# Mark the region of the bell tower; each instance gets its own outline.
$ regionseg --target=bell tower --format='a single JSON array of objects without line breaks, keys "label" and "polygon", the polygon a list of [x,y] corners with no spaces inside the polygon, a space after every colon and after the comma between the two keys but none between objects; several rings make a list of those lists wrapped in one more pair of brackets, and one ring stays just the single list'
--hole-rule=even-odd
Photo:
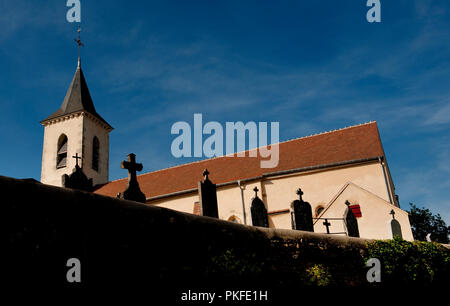
[{"label": "bell tower", "polygon": [[[81,66],[80,56],[78,58],[78,65],[71,83],[60,108],[40,123],[44,126],[44,137],[41,176],[41,183],[57,186],[62,186],[62,176],[71,174],[77,163],[88,178],[92,178],[94,185],[108,183],[109,167],[109,134],[113,129],[96,111]],[[81,41],[77,39],[78,46],[82,46]]]}]

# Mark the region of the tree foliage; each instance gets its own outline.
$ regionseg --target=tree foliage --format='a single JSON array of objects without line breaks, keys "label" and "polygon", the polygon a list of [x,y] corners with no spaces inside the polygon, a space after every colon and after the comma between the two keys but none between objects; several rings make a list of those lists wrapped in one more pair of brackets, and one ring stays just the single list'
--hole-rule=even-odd
[{"label": "tree foliage", "polygon": [[422,241],[426,241],[426,236],[431,233],[431,240],[434,241],[449,244],[449,239],[450,227],[447,227],[445,221],[441,218],[440,214],[434,215],[432,213],[429,209],[425,208],[419,208],[411,202],[410,205],[409,218],[413,233],[414,239]]}]

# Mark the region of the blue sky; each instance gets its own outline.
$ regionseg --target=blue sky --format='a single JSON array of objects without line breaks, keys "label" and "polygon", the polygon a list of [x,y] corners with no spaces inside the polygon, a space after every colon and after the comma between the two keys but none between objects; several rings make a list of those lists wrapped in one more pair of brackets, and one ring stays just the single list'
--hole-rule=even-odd
[{"label": "blue sky", "polygon": [[[203,121],[255,121],[280,122],[280,141],[374,120],[378,123],[384,147],[402,207],[407,209],[409,201],[429,208],[450,223],[450,2],[446,0],[382,0],[382,23],[370,25],[365,18],[367,9],[365,0],[253,1],[246,0],[120,1],[88,1],[82,2],[82,38],[86,46],[82,51],[83,67],[97,111],[115,128],[110,137],[110,180],[127,176],[118,164],[132,151],[148,172],[190,161],[171,157],[170,145],[175,136],[170,134],[171,125],[180,120],[192,122],[194,112],[203,113]],[[37,1],[0,0],[0,146],[0,175],[40,180],[43,128],[38,122],[59,108],[75,71],[77,50],[73,40],[76,36],[76,24],[66,22],[66,0]]]}]

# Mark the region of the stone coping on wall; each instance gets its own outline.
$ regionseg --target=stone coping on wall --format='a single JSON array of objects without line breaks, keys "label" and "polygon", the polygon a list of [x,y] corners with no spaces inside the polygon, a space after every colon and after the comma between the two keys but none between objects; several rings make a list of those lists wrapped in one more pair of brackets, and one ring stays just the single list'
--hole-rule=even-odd
[{"label": "stone coping on wall", "polygon": [[[266,228],[244,225],[228,221],[176,211],[167,208],[152,206],[131,201],[113,198],[101,195],[75,190],[42,184],[33,179],[16,179],[4,176],[0,176],[0,189],[3,195],[10,199],[25,195],[31,196],[29,202],[36,202],[40,199],[33,198],[33,195],[48,195],[54,200],[60,198],[77,199],[81,206],[93,202],[101,203],[102,208],[108,205],[142,209],[154,212],[156,214],[161,214],[171,222],[177,221],[188,224],[193,223],[202,224],[215,227],[221,227],[234,233],[254,235],[258,236],[262,235],[270,239],[299,240],[307,240],[313,242],[322,242],[330,244],[352,247],[360,247],[364,248],[372,239],[357,238],[345,236],[340,236],[286,229]],[[450,244],[444,244],[443,246],[450,249]],[[22,193],[18,193],[21,189]]]}]

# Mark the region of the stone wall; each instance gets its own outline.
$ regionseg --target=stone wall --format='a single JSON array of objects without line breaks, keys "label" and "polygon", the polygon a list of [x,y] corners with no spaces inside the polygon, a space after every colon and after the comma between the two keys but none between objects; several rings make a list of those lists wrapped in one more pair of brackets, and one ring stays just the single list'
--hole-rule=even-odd
[{"label": "stone wall", "polygon": [[[159,293],[164,292],[175,298],[184,290],[233,288],[240,289],[260,288],[279,294],[285,294],[287,289],[311,285],[330,284],[342,286],[368,286],[365,276],[367,271],[361,255],[366,249],[366,241],[362,239],[341,237],[297,231],[251,227],[220,220],[93,194],[41,184],[32,180],[22,180],[0,177],[1,211],[1,222],[5,227],[2,244],[3,254],[6,258],[1,263],[1,278],[10,285],[27,286],[45,285],[61,287],[73,287],[96,288],[100,286],[131,286],[144,287],[147,292]],[[81,284],[66,282],[66,263],[69,258],[78,258],[81,263]],[[331,272],[333,280],[326,280]]]}]

